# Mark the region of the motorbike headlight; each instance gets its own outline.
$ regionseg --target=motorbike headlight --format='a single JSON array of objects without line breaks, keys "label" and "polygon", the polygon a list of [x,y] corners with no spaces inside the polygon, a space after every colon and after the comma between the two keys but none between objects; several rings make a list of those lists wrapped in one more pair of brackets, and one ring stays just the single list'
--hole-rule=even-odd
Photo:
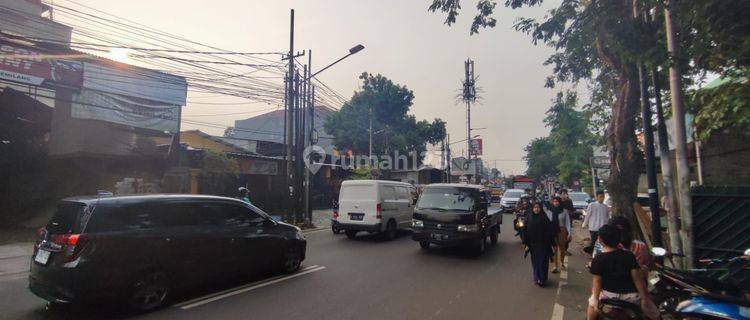
[{"label": "motorbike headlight", "polygon": [[518,227],[524,227],[524,221],[521,219],[519,219],[517,225],[518,223]]},{"label": "motorbike headlight", "polygon": [[479,230],[479,226],[477,224],[473,224],[471,225],[458,225],[457,227],[457,231],[464,232],[476,232]]},{"label": "motorbike headlight", "polygon": [[423,228],[424,226],[424,225],[423,221],[415,219],[413,219],[412,222],[412,227],[415,228]]}]

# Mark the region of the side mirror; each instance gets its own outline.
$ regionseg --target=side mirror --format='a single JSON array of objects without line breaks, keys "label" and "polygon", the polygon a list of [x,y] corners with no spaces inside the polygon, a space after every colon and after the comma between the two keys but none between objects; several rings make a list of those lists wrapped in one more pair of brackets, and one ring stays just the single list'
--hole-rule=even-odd
[{"label": "side mirror", "polygon": [[659,247],[653,247],[651,250],[651,251],[654,255],[658,257],[662,257],[666,255],[667,252],[666,249]]}]

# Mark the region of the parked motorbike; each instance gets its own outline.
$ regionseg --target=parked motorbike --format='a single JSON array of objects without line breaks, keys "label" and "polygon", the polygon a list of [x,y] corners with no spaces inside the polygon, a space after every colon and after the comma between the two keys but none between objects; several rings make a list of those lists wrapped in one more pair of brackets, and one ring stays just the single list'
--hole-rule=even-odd
[{"label": "parked motorbike", "polygon": [[[698,261],[708,266],[704,268],[685,270],[679,270],[658,266],[657,276],[650,281],[652,285],[651,293],[662,314],[669,315],[678,319],[750,319],[750,295],[734,284],[726,280],[732,270],[739,268],[746,268],[746,261],[750,260],[750,248],[743,255],[729,259],[706,259]],[[657,256],[675,256],[662,248],[655,247],[651,251]],[[717,278],[705,276],[709,272],[717,272],[721,274]],[[716,269],[715,265],[726,265]]]}]

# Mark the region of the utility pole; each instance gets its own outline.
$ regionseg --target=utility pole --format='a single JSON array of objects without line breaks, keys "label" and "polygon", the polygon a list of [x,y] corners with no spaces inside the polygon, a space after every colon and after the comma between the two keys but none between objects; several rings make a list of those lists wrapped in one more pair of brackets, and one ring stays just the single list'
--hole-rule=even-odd
[{"label": "utility pole", "polygon": [[[637,65],[639,80],[640,100],[644,138],[644,149],[645,153],[647,181],[648,185],[649,204],[651,215],[651,231],[652,247],[663,247],[659,202],[657,184],[654,141],[652,122],[652,113],[648,93],[648,80],[643,61],[639,57]],[[640,11],[637,0],[633,0],[633,16],[636,20],[642,18],[643,23],[647,25],[645,12],[641,18],[639,14]]]},{"label": "utility pole", "polygon": [[451,181],[451,170],[452,162],[450,144],[450,135],[446,133],[446,145],[447,153],[446,151],[447,163],[447,181],[445,182],[450,183]]},{"label": "utility pole", "polygon": [[[310,115],[309,122],[309,130],[306,130],[307,136],[305,143],[305,147],[311,147],[313,144],[314,116],[314,110],[315,106],[313,94],[312,77],[306,77],[307,81],[307,94],[308,102],[307,104]],[[304,170],[305,172],[304,193],[305,191],[304,202],[304,206],[305,220],[310,223],[312,222],[312,211],[310,199],[311,179],[310,174],[310,170]],[[312,55],[311,50],[308,50],[308,71],[309,75],[312,75]]]},{"label": "utility pole", "polygon": [[293,143],[294,121],[293,113],[294,109],[294,102],[296,99],[294,89],[294,76],[295,72],[294,61],[294,8],[290,12],[290,35],[289,50],[287,58],[289,59],[287,76],[287,86],[285,118],[285,131],[284,135],[285,155],[286,160],[284,173],[285,175],[288,197],[284,207],[287,209],[287,215],[294,220],[294,203],[295,195],[293,174],[294,172],[292,164],[293,158],[292,147]]},{"label": "utility pole", "polygon": [[373,113],[372,106],[370,106],[369,109],[369,127],[368,131],[369,137],[368,158],[368,168],[371,163],[372,155],[373,135],[373,129],[372,127],[373,123],[372,124]]},{"label": "utility pole", "polygon": [[687,159],[687,148],[685,128],[685,111],[683,106],[681,86],[681,70],[680,70],[678,46],[672,18],[672,10],[673,0],[666,0],[664,9],[667,43],[668,51],[670,62],[669,76],[670,80],[670,89],[672,105],[672,119],[673,123],[676,152],[677,176],[677,196],[681,213],[682,231],[681,235],[685,259],[684,267],[689,269],[693,267],[695,258],[693,244],[693,221],[689,182],[689,169]]}]

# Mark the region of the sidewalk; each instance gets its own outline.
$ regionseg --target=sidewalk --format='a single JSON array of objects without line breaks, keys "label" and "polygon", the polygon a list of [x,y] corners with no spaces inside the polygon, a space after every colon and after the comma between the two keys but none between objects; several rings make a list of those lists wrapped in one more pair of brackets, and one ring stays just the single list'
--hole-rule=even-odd
[{"label": "sidewalk", "polygon": [[[567,270],[553,276],[559,276],[560,280],[558,289],[557,298],[553,312],[553,319],[577,320],[586,318],[586,310],[590,293],[591,277],[585,265],[590,257],[582,250],[588,243],[589,234],[580,227],[581,221],[573,220],[573,238],[569,247],[569,251],[573,255],[566,258]],[[559,315],[556,317],[556,311]]]},{"label": "sidewalk", "polygon": [[14,244],[2,245],[0,247],[0,277],[11,275],[22,274],[29,271],[30,258],[33,253],[34,242],[23,242]]}]

